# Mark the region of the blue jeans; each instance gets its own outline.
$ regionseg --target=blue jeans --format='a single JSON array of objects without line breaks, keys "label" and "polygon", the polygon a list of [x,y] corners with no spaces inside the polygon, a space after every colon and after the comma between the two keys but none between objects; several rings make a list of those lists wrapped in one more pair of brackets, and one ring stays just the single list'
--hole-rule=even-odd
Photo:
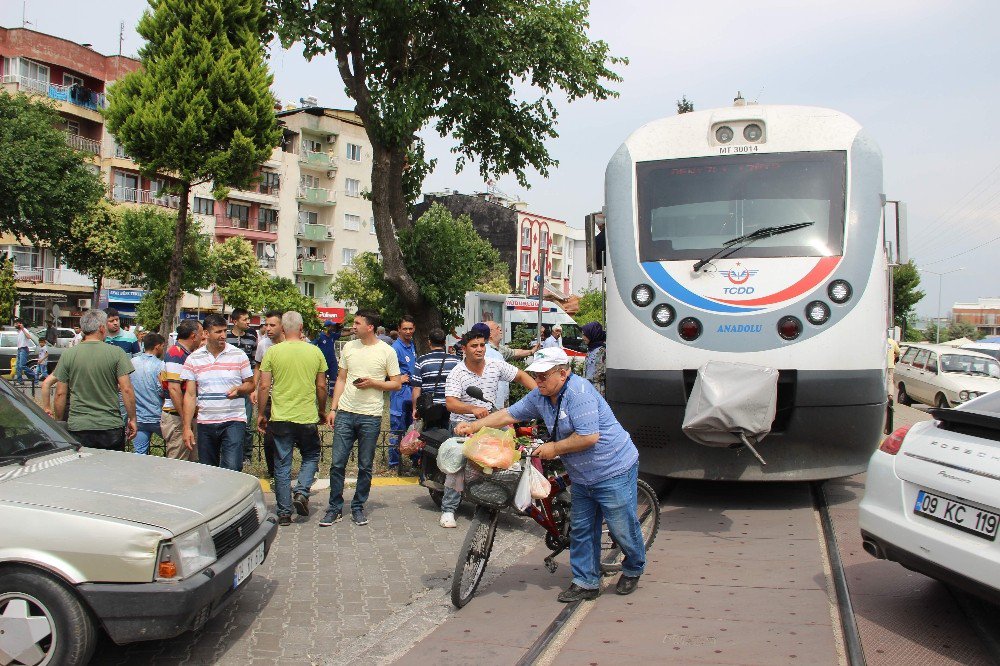
[{"label": "blue jeans", "polygon": [[252,458],[254,439],[254,432],[255,428],[250,425],[256,423],[253,414],[254,407],[248,394],[245,398],[245,410],[248,424],[246,430],[243,445],[243,449],[244,461],[249,462]]},{"label": "blue jeans", "polygon": [[17,349],[16,364],[16,381],[20,382],[23,381],[23,374],[27,373],[31,376],[31,370],[27,368],[29,358],[28,348],[23,347]]},{"label": "blue jeans", "polygon": [[134,453],[142,455],[148,454],[151,436],[154,433],[163,438],[160,423],[143,423],[141,422],[137,424],[137,432],[133,442]]},{"label": "blue jeans", "polygon": [[198,423],[197,440],[199,462],[236,471],[241,471],[243,462],[243,445],[247,423],[240,421],[229,421],[221,423]]},{"label": "blue jeans", "polygon": [[358,474],[357,483],[351,505],[352,509],[361,509],[367,501],[370,491],[374,458],[377,441],[381,426],[381,417],[365,415],[343,411],[338,411],[335,418],[333,444],[333,456],[330,473],[330,496],[328,510],[341,513],[343,506],[343,493],[346,465],[355,441],[358,443]]},{"label": "blue jeans", "polygon": [[277,510],[278,516],[290,516],[292,512],[291,470],[293,449],[297,446],[303,456],[294,493],[309,496],[311,487],[315,479],[320,458],[320,440],[317,425],[271,421],[269,427],[274,436],[275,452],[275,469],[274,473]]},{"label": "blue jeans", "polygon": [[627,576],[641,576],[645,566],[645,547],[637,514],[637,484],[638,462],[628,472],[592,485],[583,485],[574,481],[570,487],[572,499],[570,539],[570,561],[574,584],[587,589],[599,589],[601,577],[600,560],[601,553],[602,519],[606,520],[611,534],[625,555],[621,572]]},{"label": "blue jeans", "polygon": [[394,411],[390,411],[390,429],[388,453],[388,467],[397,467],[400,463],[399,443],[403,435],[413,422],[412,413],[413,405],[412,400],[404,400],[401,404],[402,411],[398,413]]},{"label": "blue jeans", "polygon": [[[441,509],[442,513],[455,513],[460,505],[462,497],[460,492],[448,487],[444,488]],[[455,421],[450,421],[448,425],[449,431],[454,434]]]}]

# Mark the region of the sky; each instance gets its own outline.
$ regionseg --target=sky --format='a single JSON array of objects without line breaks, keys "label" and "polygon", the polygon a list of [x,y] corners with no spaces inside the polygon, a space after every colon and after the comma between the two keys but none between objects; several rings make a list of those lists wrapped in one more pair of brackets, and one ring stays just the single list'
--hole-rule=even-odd
[{"label": "sky", "polygon": [[[501,177],[495,184],[502,192],[528,202],[530,210],[582,226],[584,216],[603,206],[603,179],[607,161],[626,137],[644,123],[676,113],[676,101],[685,95],[700,110],[730,105],[739,90],[751,102],[829,107],[848,114],[863,125],[883,150],[885,195],[907,203],[910,255],[921,269],[925,297],[916,308],[921,316],[935,316],[939,294],[945,314],[953,302],[973,302],[982,297],[1000,297],[1000,274],[991,264],[1000,257],[1000,156],[995,109],[1000,108],[1000,92],[995,67],[1000,60],[1000,42],[994,33],[1000,22],[1000,4],[995,1],[843,0],[836,2],[759,0],[753,3],[725,0],[708,3],[591,0],[590,36],[607,42],[615,55],[629,57],[630,63],[617,69],[625,80],[614,86],[621,96],[602,102],[584,100],[569,104],[557,96],[559,137],[546,145],[560,164],[545,178],[529,172],[530,189],[521,188],[513,177]],[[135,55],[142,41],[133,28],[147,5],[141,0],[0,0],[0,25],[17,28],[25,18],[30,28],[87,44],[104,54],[119,53],[119,24],[125,24],[122,54]],[[332,57],[306,61],[295,47],[286,51],[275,45],[271,54],[276,97],[287,103],[314,95],[324,107],[351,108]],[[427,131],[428,156],[439,158],[437,169],[425,180],[424,191],[455,190],[468,194],[486,188],[474,164],[456,175],[450,149],[455,143]]]}]

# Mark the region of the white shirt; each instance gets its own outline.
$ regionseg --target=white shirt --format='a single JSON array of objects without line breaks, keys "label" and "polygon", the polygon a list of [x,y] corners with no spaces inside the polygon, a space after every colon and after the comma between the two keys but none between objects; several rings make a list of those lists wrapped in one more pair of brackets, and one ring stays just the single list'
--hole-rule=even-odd
[{"label": "white shirt", "polygon": [[32,338],[26,328],[18,329],[17,336],[17,348],[29,348],[29,340]]},{"label": "white shirt", "polygon": [[545,340],[542,344],[542,348],[549,348],[562,347],[562,340],[561,335],[558,339],[553,335]]},{"label": "white shirt", "polygon": [[[492,402],[499,409],[501,406],[496,404],[498,387],[501,381],[511,382],[516,378],[518,371],[516,367],[504,361],[499,361],[488,358],[485,361],[485,367],[481,376],[470,370],[464,362],[460,363],[449,373],[445,386],[445,396],[457,398],[464,403],[489,409]],[[466,389],[470,386],[478,386],[482,392],[486,402],[475,399],[467,394]],[[472,414],[451,414],[451,421],[474,421],[476,417]]]},{"label": "white shirt", "polygon": [[73,338],[71,342],[71,346],[75,346],[81,342],[83,338],[83,337],[82,333],[76,333]]}]

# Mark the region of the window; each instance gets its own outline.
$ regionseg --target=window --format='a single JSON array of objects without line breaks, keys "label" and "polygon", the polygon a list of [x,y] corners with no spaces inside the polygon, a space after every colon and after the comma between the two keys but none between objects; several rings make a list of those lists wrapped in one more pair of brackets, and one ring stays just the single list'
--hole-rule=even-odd
[{"label": "window", "polygon": [[928,372],[932,372],[937,374],[938,368],[937,353],[930,353],[925,368]]},{"label": "window", "polygon": [[214,215],[214,205],[215,201],[212,199],[195,196],[193,203],[193,211],[195,214]]},{"label": "window", "polygon": [[348,178],[345,181],[345,195],[352,197],[360,197],[360,180]]},{"label": "window", "polygon": [[342,248],[342,265],[350,265],[354,259],[357,253],[356,249],[348,248]]},{"label": "window", "polygon": [[65,86],[70,87],[74,85],[84,86],[84,80],[81,78],[67,73],[63,73],[63,80],[62,84]]},{"label": "window", "polygon": [[309,297],[315,297],[315,283],[306,281],[302,282],[302,294]]},{"label": "window", "polygon": [[235,204],[231,203],[227,203],[227,217],[238,220],[242,223],[239,227],[243,228],[247,228],[247,224],[249,220],[249,214],[250,210],[249,206]]},{"label": "window", "polygon": [[900,361],[901,363],[912,364],[913,360],[917,353],[917,348],[913,347],[909,347],[903,355]]},{"label": "window", "polygon": [[308,174],[301,174],[300,179],[300,184],[304,187],[312,188],[316,188],[320,187],[319,177],[314,175]]},{"label": "window", "polygon": [[360,216],[351,214],[344,214],[344,227],[346,230],[357,231],[360,229]]},{"label": "window", "polygon": [[528,282],[529,282],[528,278],[522,278],[520,282],[520,292],[526,294],[527,294],[528,290]]},{"label": "window", "polygon": [[129,202],[138,202],[138,188],[139,180],[137,175],[121,171],[115,171],[114,178],[113,197],[116,201]]},{"label": "window", "polygon": [[258,230],[261,231],[276,232],[277,216],[278,211],[275,209],[261,207],[258,211]]},{"label": "window", "polygon": [[915,361],[913,361],[913,367],[920,369],[924,369],[926,361],[928,357],[929,353],[927,350],[919,350],[917,357]]},{"label": "window", "polygon": [[80,123],[75,120],[66,120],[67,129],[67,133],[73,136],[80,136]]},{"label": "window", "polygon": [[521,254],[521,264],[520,271],[526,273],[530,271],[530,251],[523,251]]},{"label": "window", "polygon": [[298,222],[305,224],[318,224],[318,213],[313,211],[299,211],[298,218]]},{"label": "window", "polygon": [[47,90],[50,78],[49,67],[21,57],[20,62],[20,76],[43,85],[37,86],[32,86],[40,89]]},{"label": "window", "polygon": [[531,247],[531,229],[529,225],[523,225],[521,231],[521,247]]},{"label": "window", "polygon": [[540,246],[539,244],[540,249],[548,249],[548,230],[542,230],[540,237]]},{"label": "window", "polygon": [[356,161],[360,162],[362,158],[361,155],[361,146],[356,144],[348,143],[346,145],[346,156],[348,160],[352,161]]},{"label": "window", "polygon": [[373,216],[369,218],[369,229],[370,235],[376,235],[375,220]]},{"label": "window", "polygon": [[319,141],[307,138],[303,138],[303,148],[304,152],[322,152],[323,148],[321,140]]},{"label": "window", "polygon": [[269,194],[277,194],[280,188],[280,177],[279,173],[266,171],[261,173],[261,181],[259,187],[260,193]]}]

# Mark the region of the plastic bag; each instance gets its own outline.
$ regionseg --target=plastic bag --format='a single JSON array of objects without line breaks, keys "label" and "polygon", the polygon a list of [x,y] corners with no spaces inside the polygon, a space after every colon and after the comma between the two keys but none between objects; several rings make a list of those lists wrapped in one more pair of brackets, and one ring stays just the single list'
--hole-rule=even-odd
[{"label": "plastic bag", "polygon": [[482,467],[485,473],[491,474],[494,469],[508,469],[512,464],[520,459],[520,452],[515,449],[513,430],[498,430],[491,428],[482,428],[481,430],[467,439],[463,448],[465,457]]},{"label": "plastic bag", "polygon": [[419,429],[420,420],[410,426],[410,427],[400,441],[399,446],[399,450],[402,455],[413,455],[420,451],[423,447],[424,443],[420,438],[420,427]]},{"label": "plastic bag", "polygon": [[463,469],[465,462],[465,458],[463,451],[464,438],[452,437],[447,440],[439,447],[436,460],[439,470],[447,474],[454,474]]},{"label": "plastic bag", "polygon": [[515,507],[520,511],[524,511],[532,504],[531,479],[531,471],[535,468],[530,464],[525,466],[525,469],[518,484],[513,502]]},{"label": "plastic bag", "polygon": [[551,491],[551,484],[547,478],[533,465],[527,465],[525,475],[529,477],[530,493],[531,498],[536,499],[543,499],[549,496]]}]

